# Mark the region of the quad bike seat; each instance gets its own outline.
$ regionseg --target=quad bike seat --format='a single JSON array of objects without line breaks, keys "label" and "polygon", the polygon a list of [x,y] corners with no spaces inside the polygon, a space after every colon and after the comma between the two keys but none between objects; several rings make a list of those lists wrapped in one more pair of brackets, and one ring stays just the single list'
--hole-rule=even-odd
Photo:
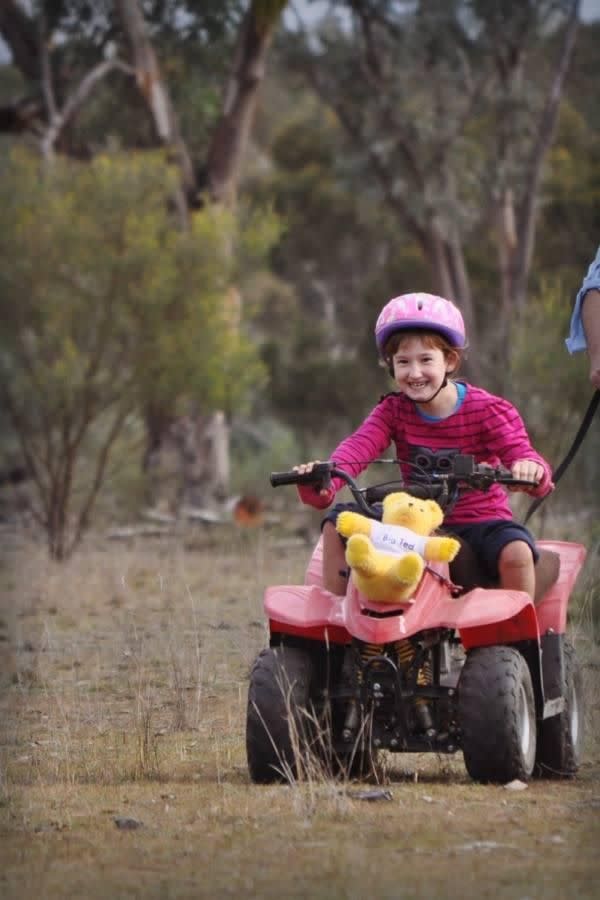
[{"label": "quad bike seat", "polygon": [[[461,587],[461,594],[469,591],[476,587],[491,588],[498,587],[498,582],[486,575],[470,545],[460,540],[461,548],[457,556],[450,565],[450,576],[452,581]],[[534,604],[539,603],[551,586],[557,581],[560,568],[560,557],[556,552],[543,548],[538,548],[540,556],[535,566],[535,581]]]}]

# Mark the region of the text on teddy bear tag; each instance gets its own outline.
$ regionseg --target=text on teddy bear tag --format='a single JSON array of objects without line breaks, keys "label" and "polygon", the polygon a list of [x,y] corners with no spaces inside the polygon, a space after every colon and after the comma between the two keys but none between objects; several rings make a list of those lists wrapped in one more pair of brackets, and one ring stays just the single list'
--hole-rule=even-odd
[{"label": "text on teddy bear tag", "polygon": [[390,553],[394,555],[401,556],[409,552],[415,552],[424,556],[428,538],[418,534],[402,526],[388,525],[373,520],[371,527],[371,541],[376,548]]}]

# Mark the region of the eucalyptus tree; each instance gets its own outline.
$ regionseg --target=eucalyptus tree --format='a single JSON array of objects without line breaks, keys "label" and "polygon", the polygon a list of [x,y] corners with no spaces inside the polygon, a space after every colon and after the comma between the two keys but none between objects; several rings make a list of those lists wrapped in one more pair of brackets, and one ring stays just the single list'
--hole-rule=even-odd
[{"label": "eucalyptus tree", "polygon": [[[178,212],[178,228],[189,230],[194,211],[207,203],[223,205],[233,210],[242,161],[252,125],[258,92],[264,77],[266,56],[284,4],[283,0],[205,0],[174,0],[170,3],[127,0],[92,2],[85,0],[41,0],[28,11],[16,0],[8,0],[0,10],[0,32],[12,51],[14,64],[22,72],[25,95],[0,109],[0,128],[33,136],[48,163],[59,153],[91,158],[111,139],[127,149],[164,147],[180,174],[172,188],[171,204]],[[159,397],[148,397],[145,413],[148,430],[147,458],[157,459],[162,440],[168,440],[175,415]],[[222,302],[227,311],[231,330],[239,331],[244,313],[237,288],[225,278]],[[199,423],[211,423],[212,408],[206,395],[185,392]],[[206,479],[207,494],[228,490],[226,464]],[[239,276],[244,263],[232,258],[227,268]],[[232,237],[230,255],[238,252],[238,241]],[[244,230],[244,218],[241,214],[239,232]]]},{"label": "eucalyptus tree", "polygon": [[[498,383],[506,360],[509,326],[524,310],[539,213],[540,188],[546,155],[552,144],[562,91],[573,53],[579,18],[579,0],[532,0],[519,4],[486,0],[389,0],[338,0],[329,4],[329,14],[316,34],[298,21],[285,46],[286,59],[335,115],[346,136],[345,151],[360,169],[363,190],[377,188],[381,202],[391,212],[401,233],[413,239],[428,264],[433,289],[456,300],[463,309],[473,344],[486,349],[470,356],[471,371]],[[473,247],[485,248],[491,298],[478,295],[471,260]]]},{"label": "eucalyptus tree", "polygon": [[[21,149],[13,152],[0,174],[0,310],[3,326],[0,336],[0,401],[18,440],[33,486],[32,513],[46,532],[50,554],[58,560],[69,556],[86,530],[115,445],[140,408],[152,402],[175,411],[182,396],[198,393],[214,409],[261,379],[261,366],[251,342],[232,330],[221,298],[235,275],[230,247],[239,232],[231,212],[212,205],[192,212],[187,230],[174,229],[167,200],[179,178],[175,168],[166,166],[161,154],[97,155],[89,164],[58,157],[49,171],[36,156]],[[247,251],[237,242],[241,255]]]}]

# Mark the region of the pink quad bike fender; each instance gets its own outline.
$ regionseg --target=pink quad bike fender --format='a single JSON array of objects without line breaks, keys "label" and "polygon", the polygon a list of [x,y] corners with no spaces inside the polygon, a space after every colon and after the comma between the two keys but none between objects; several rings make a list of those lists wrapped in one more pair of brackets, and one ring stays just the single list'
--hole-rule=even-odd
[{"label": "pink quad bike fender", "polygon": [[537,541],[537,547],[558,553],[560,563],[557,581],[550,587],[535,606],[527,593],[500,589],[489,589],[476,588],[457,599],[465,604],[457,614],[455,629],[459,631],[462,643],[467,650],[473,647],[512,643],[523,640],[533,639],[538,640],[545,634],[564,634],[566,630],[568,603],[576,580],[585,560],[586,548],[580,544],[556,541]]},{"label": "pink quad bike fender", "polygon": [[282,585],[268,588],[265,595],[265,610],[269,618],[271,631],[292,634],[335,643],[346,643],[353,637],[369,643],[384,644],[411,636],[427,629],[446,628],[459,631],[465,649],[530,639],[536,640],[549,629],[562,634],[566,626],[566,613],[569,596],[585,556],[585,549],[580,545],[561,542],[540,542],[541,546],[558,553],[560,557],[560,573],[557,581],[548,591],[536,609],[526,592],[476,588],[459,597],[453,597],[449,585],[443,579],[449,573],[446,565],[431,566],[424,576],[411,602],[395,605],[370,603],[350,582],[346,596],[336,596],[321,587],[322,546],[319,541],[309,564],[304,585]]},{"label": "pink quad bike fender", "polygon": [[[368,643],[383,644],[394,642],[428,629],[447,628],[459,631],[465,647],[515,641],[529,638],[538,639],[539,635],[534,606],[526,592],[476,589],[458,598],[453,597],[447,584],[442,583],[431,571],[426,571],[412,602],[399,605],[371,603],[351,583],[345,596],[334,595],[317,585],[281,585],[268,588],[265,594],[265,610],[269,618],[271,631],[303,636],[335,643],[346,643],[353,637]],[[441,565],[439,574],[444,574]]]},{"label": "pink quad bike fender", "polygon": [[569,542],[544,540],[536,542],[539,548],[549,550],[557,553],[560,559],[560,568],[557,580],[546,592],[536,606],[536,611],[541,635],[551,632],[558,634],[564,634],[566,630],[568,603],[578,575],[582,568],[586,557],[586,548],[581,544]]}]

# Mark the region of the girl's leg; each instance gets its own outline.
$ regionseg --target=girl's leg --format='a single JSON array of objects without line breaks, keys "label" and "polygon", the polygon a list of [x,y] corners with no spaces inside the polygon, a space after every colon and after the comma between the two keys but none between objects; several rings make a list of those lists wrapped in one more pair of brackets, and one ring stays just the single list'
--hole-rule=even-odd
[{"label": "girl's leg", "polygon": [[534,561],[531,548],[525,541],[516,540],[510,542],[503,547],[498,558],[498,569],[500,577],[500,586],[506,589],[526,591],[533,600],[535,591],[535,574]]},{"label": "girl's leg", "polygon": [[347,566],[344,545],[340,536],[332,522],[326,521],[323,526],[322,532],[323,540],[323,587],[337,595],[344,595],[347,587]]}]

